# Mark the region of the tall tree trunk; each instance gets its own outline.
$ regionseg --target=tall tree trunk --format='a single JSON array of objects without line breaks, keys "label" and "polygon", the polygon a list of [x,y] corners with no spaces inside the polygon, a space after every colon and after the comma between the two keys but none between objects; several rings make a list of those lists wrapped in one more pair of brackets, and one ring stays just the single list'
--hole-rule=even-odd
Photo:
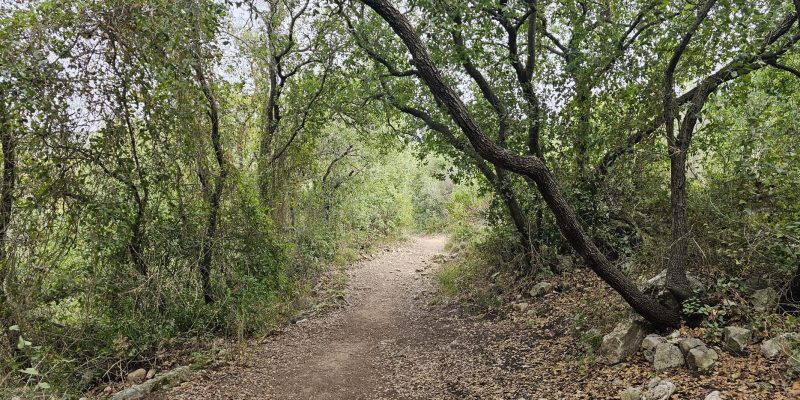
[{"label": "tall tree trunk", "polygon": [[259,192],[263,204],[268,204],[270,190],[272,159],[272,142],[278,129],[280,118],[280,112],[278,101],[280,97],[276,61],[271,56],[268,70],[269,78],[269,87],[267,103],[265,107],[264,118],[264,126],[260,140],[258,165]]},{"label": "tall tree trunk", "polygon": [[[14,195],[17,179],[17,165],[16,140],[8,113],[4,92],[0,92],[0,145],[2,145],[3,162],[2,179],[2,187],[0,187],[0,326],[6,327],[14,325],[14,315],[8,299],[9,277],[11,273],[8,255],[8,233],[11,222],[14,202]],[[11,350],[16,350],[16,336],[7,331],[7,336]]]},{"label": "tall tree trunk", "polygon": [[[128,103],[128,94],[130,86],[127,78],[118,67],[118,60],[116,36],[113,32],[106,32],[111,38],[112,55],[111,60],[111,68],[120,80],[120,84],[115,93],[120,106],[127,133],[133,162],[138,179],[138,186],[133,178],[124,182],[129,188],[136,206],[136,214],[131,227],[131,236],[128,243],[128,251],[135,268],[141,275],[147,275],[148,269],[143,253],[144,245],[144,234],[145,214],[149,195],[146,177],[140,161],[133,122]],[[140,193],[139,185],[142,189]]]},{"label": "tall tree trunk", "polygon": [[0,295],[2,295],[5,281],[4,279],[8,270],[6,265],[7,257],[7,249],[8,231],[11,221],[12,211],[14,200],[14,192],[16,184],[16,145],[14,136],[6,114],[4,99],[0,98],[3,108],[0,112],[0,145],[2,145],[3,160],[2,181],[2,185],[0,195]]},{"label": "tall tree trunk", "polygon": [[669,255],[669,264],[667,270],[666,287],[681,303],[694,295],[686,273],[686,267],[688,255],[688,237],[689,233],[687,211],[686,165],[687,159],[686,149],[682,149],[683,143],[670,148],[671,198],[672,223],[671,228],[672,239]]},{"label": "tall tree trunk", "polygon": [[418,69],[418,75],[436,98],[447,110],[452,119],[469,139],[474,149],[487,160],[500,167],[529,177],[535,182],[539,191],[556,218],[559,229],[573,248],[598,275],[613,288],[640,314],[657,327],[675,327],[680,325],[680,314],[665,307],[652,298],[643,294],[634,283],[612,264],[608,260],[586,234],[572,209],[567,203],[556,183],[552,174],[540,158],[529,156],[522,156],[500,146],[488,139],[456,93],[445,81],[441,73],[433,63],[424,44],[405,16],[396,9],[386,0],[361,0],[379,14],[391,27],[398,37],[402,40],[412,56],[412,64]]},{"label": "tall tree trunk", "polygon": [[135,269],[142,275],[146,276],[148,273],[148,267],[143,255],[144,247],[144,228],[145,204],[142,198],[138,194],[138,192],[134,192],[137,205],[136,215],[133,223],[131,227],[131,237],[128,245],[129,253],[133,261]]},{"label": "tall tree trunk", "polygon": [[576,169],[579,179],[582,180],[586,179],[588,166],[590,161],[588,151],[591,134],[590,116],[591,112],[591,95],[589,86],[584,79],[576,78],[576,104],[578,112],[578,123],[575,131]]},{"label": "tall tree trunk", "polygon": [[209,198],[206,234],[202,244],[199,271],[204,300],[207,305],[213,302],[212,289],[210,276],[212,264],[214,243],[216,239],[223,186],[227,175],[222,146],[220,141],[218,104],[211,84],[205,77],[202,67],[196,66],[195,71],[203,93],[208,103],[211,126],[210,136],[215,159],[217,163],[218,171],[214,184],[213,190]]},{"label": "tall tree trunk", "polygon": [[671,181],[672,241],[670,248],[670,259],[667,271],[666,287],[676,298],[680,304],[692,296],[692,290],[686,274],[686,264],[688,256],[688,227],[687,212],[686,167],[688,152],[693,132],[701,111],[710,92],[708,84],[702,82],[692,99],[690,105],[682,120],[676,135],[675,128],[675,121],[678,116],[678,109],[675,91],[675,73],[677,66],[693,37],[717,0],[708,0],[698,10],[692,25],[683,35],[668,62],[664,72],[663,101],[663,111],[668,148],[671,164]]}]

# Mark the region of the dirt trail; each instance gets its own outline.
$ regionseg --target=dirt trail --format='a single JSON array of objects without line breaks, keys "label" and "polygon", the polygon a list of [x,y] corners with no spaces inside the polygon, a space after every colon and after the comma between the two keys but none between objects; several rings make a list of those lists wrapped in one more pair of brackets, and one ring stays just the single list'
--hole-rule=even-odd
[{"label": "dirt trail", "polygon": [[[508,305],[502,317],[470,312],[468,302],[437,304],[431,301],[433,263],[432,258],[443,250],[445,240],[441,237],[417,237],[394,249],[387,249],[372,259],[359,262],[349,270],[350,279],[344,306],[332,312],[301,321],[261,344],[253,344],[232,360],[215,364],[195,374],[191,380],[169,391],[158,394],[159,399],[474,399],[540,400],[545,399],[618,399],[621,391],[630,386],[644,387],[654,375],[652,364],[640,356],[632,357],[626,364],[614,366],[591,363],[591,354],[582,343],[583,328],[576,324],[581,315],[627,313],[627,308],[602,281],[582,273],[561,277],[560,288],[540,298],[519,295],[516,301],[527,303],[524,311]],[[698,376],[685,368],[658,373],[659,377],[673,380],[679,388],[678,399],[704,398],[711,390],[720,390],[725,398],[762,399],[792,399],[784,393],[788,383],[781,378],[782,363],[768,363],[753,344],[749,357],[733,356],[721,351],[719,363],[710,374]]]},{"label": "dirt trail", "polygon": [[432,258],[444,250],[445,237],[415,237],[398,248],[385,250],[372,259],[358,262],[349,273],[350,278],[344,307],[325,315],[302,320],[244,356],[247,360],[207,372],[181,386],[158,396],[162,398],[211,399],[369,399],[402,397],[396,390],[386,361],[398,350],[411,354],[411,347],[427,347],[447,342],[438,326],[433,326],[422,316],[431,287],[430,276],[433,264]]}]

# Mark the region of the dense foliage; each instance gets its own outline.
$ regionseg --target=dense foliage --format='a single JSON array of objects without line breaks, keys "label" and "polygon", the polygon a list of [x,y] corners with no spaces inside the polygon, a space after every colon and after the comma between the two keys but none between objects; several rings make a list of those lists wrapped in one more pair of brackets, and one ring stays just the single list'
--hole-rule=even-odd
[{"label": "dense foliage", "polygon": [[77,392],[151,362],[159,350],[175,347],[188,338],[216,335],[243,337],[266,333],[307,305],[307,296],[330,265],[354,259],[379,240],[398,237],[407,229],[450,233],[456,243],[474,242],[471,271],[448,271],[451,282],[462,272],[485,280],[501,263],[521,278],[561,272],[583,262],[657,327],[675,327],[688,316],[642,293],[634,281],[667,268],[667,288],[679,303],[703,301],[688,286],[687,273],[781,290],[783,311],[797,311],[794,294],[800,295],[800,144],[800,63],[796,44],[800,37],[797,1],[670,1],[412,0],[408,1],[210,0],[38,0],[0,3],[0,145],[3,151],[0,231],[0,386],[24,386],[40,391]]},{"label": "dense foliage", "polygon": [[[124,374],[132,367],[151,364],[157,353],[191,338],[219,334],[242,337],[269,332],[307,304],[310,291],[331,263],[344,263],[361,255],[376,241],[398,237],[406,229],[442,230],[451,185],[430,177],[441,165],[418,169],[417,153],[383,127],[382,112],[347,103],[359,84],[353,75],[331,69],[333,49],[321,49],[330,58],[306,62],[293,53],[280,76],[283,94],[269,106],[280,109],[281,125],[266,133],[265,103],[271,89],[268,72],[276,40],[290,40],[281,19],[284,12],[311,18],[311,10],[288,9],[281,3],[237,7],[208,1],[44,1],[3,5],[0,11],[0,110],[4,158],[4,205],[0,262],[0,324],[2,328],[0,386],[81,390]],[[322,25],[306,39],[311,45],[335,46],[337,34],[313,18],[306,23]],[[244,22],[249,17],[274,18],[272,31],[267,23]],[[251,72],[234,63],[251,62]],[[262,144],[269,133],[271,145]]]}]

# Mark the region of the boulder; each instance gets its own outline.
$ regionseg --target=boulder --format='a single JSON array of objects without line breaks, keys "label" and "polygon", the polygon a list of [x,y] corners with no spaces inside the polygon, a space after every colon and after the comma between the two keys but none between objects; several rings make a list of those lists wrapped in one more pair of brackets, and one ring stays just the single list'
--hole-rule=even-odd
[{"label": "boulder", "polygon": [[662,380],[655,378],[649,383],[647,392],[643,395],[643,400],[668,400],[676,390],[675,384],[670,381],[666,380]]},{"label": "boulder", "polygon": [[686,355],[686,361],[689,368],[696,371],[707,371],[711,369],[717,361],[719,357],[715,350],[702,346],[695,347],[689,350]]},{"label": "boulder", "polygon": [[[646,294],[657,299],[666,306],[673,309],[679,309],[679,301],[666,288],[666,280],[667,270],[663,269],[659,274],[645,282],[641,289]],[[692,290],[700,292],[704,290],[704,285],[695,277],[687,274]]]},{"label": "boulder", "polygon": [[126,380],[133,383],[137,384],[142,382],[146,379],[147,371],[147,370],[141,368],[127,374],[127,376]]},{"label": "boulder", "polygon": [[726,348],[732,352],[737,353],[744,353],[751,339],[752,331],[744,328],[733,326],[728,326],[723,329],[723,342]]},{"label": "boulder", "polygon": [[705,344],[700,340],[696,338],[686,338],[679,340],[678,345],[681,351],[685,356],[691,349],[702,346],[705,347]]},{"label": "boulder", "polygon": [[631,387],[629,387],[620,393],[620,400],[641,400],[642,396],[641,391],[637,388]]},{"label": "boulder", "polygon": [[641,347],[643,355],[647,361],[652,362],[654,357],[655,349],[657,345],[662,343],[666,343],[666,339],[660,335],[654,334],[650,334],[645,337],[642,342]]},{"label": "boulder", "polygon": [[653,365],[656,371],[658,371],[675,368],[685,365],[685,360],[683,354],[676,345],[669,343],[661,343],[656,346],[653,361]]},{"label": "boulder", "polygon": [[705,400],[722,400],[721,393],[718,391],[712,391],[712,392],[708,394],[705,398]]},{"label": "boulder", "polygon": [[146,375],[146,379],[152,379],[155,375],[156,374],[156,370],[152,368],[148,370]]},{"label": "boulder", "polygon": [[640,321],[629,319],[621,322],[616,326],[612,332],[604,336],[598,353],[599,359],[609,364],[616,364],[633,354],[638,350],[645,335],[645,327]]},{"label": "boulder", "polygon": [[531,297],[539,297],[543,296],[551,291],[553,287],[551,283],[542,281],[538,283],[532,287],[529,293]]},{"label": "boulder", "polygon": [[792,343],[800,343],[800,333],[784,333],[761,343],[761,354],[766,358],[772,360],[791,353],[791,347]]},{"label": "boulder", "polygon": [[777,306],[778,295],[776,291],[772,287],[767,287],[767,288],[756,290],[753,294],[751,298],[751,302],[753,305],[755,311],[760,312],[769,312],[774,310]]}]

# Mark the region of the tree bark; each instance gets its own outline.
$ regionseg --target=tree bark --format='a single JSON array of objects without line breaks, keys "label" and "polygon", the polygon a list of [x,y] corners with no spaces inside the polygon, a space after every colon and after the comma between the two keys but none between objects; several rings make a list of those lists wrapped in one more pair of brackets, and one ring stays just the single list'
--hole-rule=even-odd
[{"label": "tree bark", "polygon": [[220,137],[218,104],[214,92],[201,67],[196,65],[195,72],[202,91],[208,103],[211,126],[210,137],[218,170],[213,190],[208,201],[209,211],[207,218],[206,234],[202,244],[199,271],[204,300],[206,304],[213,303],[212,288],[210,277],[213,255],[213,249],[218,227],[221,200],[225,178],[227,174]]},{"label": "tree bark", "polygon": [[684,35],[674,51],[665,71],[664,86],[664,120],[671,165],[671,181],[672,240],[670,248],[670,260],[667,273],[666,287],[681,303],[693,296],[691,285],[686,274],[688,251],[689,226],[687,212],[687,188],[686,182],[687,160],[695,127],[699,120],[700,114],[709,97],[722,83],[760,68],[784,54],[800,37],[795,35],[774,52],[768,53],[766,48],[787,33],[799,15],[790,13],[767,35],[757,54],[740,56],[738,63],[731,63],[700,81],[696,86],[682,97],[688,96],[688,106],[676,135],[674,123],[676,119],[679,100],[675,95],[674,89],[675,83],[674,72],[695,33],[717,0],[708,0],[699,11],[692,26]]},{"label": "tree bark", "polygon": [[137,208],[134,222],[131,227],[131,237],[128,245],[129,253],[134,263],[135,269],[142,275],[146,276],[148,273],[148,269],[147,264],[144,258],[144,228],[143,230],[145,211],[145,204],[138,195],[138,192],[135,192],[135,197],[137,205]]},{"label": "tree bark", "polygon": [[687,210],[686,171],[687,153],[679,147],[670,148],[670,168],[671,208],[672,216],[671,229],[672,241],[670,247],[670,254],[666,280],[666,287],[681,303],[693,296],[691,285],[686,274],[686,266],[688,255],[688,238],[689,232]]},{"label": "tree bark", "polygon": [[[591,89],[585,79],[578,77],[577,71],[574,71],[573,76],[576,86],[575,88],[576,92],[575,103],[578,114],[577,128],[574,130],[575,142],[575,159],[577,175],[581,181],[586,179],[588,166],[590,162],[589,151],[589,141],[592,133],[590,124],[591,104]],[[572,68],[579,68],[576,65]]]},{"label": "tree bark", "polygon": [[[534,258],[534,247],[530,237],[530,227],[527,222],[527,218],[518,201],[507,172],[501,168],[495,167],[494,175],[480,156],[472,150],[466,153],[479,164],[483,164],[482,172],[492,185],[506,206],[509,216],[518,234],[520,242],[524,252],[524,267],[523,274],[527,275],[537,270]],[[477,85],[483,97],[493,109],[498,119],[498,130],[497,134],[499,146],[507,148],[508,120],[508,111],[491,85],[467,54],[463,36],[459,30],[453,30],[452,36],[462,62],[464,69]],[[531,94],[527,96],[529,107],[534,108],[530,103],[537,104],[530,81],[535,57],[535,47],[529,42],[528,48],[529,60],[523,70],[519,61],[511,61],[519,69],[518,78],[523,88],[527,88]],[[532,152],[539,152],[538,135],[538,124],[530,121],[528,144]],[[516,32],[512,27],[506,26],[509,31],[513,47],[516,43]],[[460,29],[463,25],[460,18],[456,17],[454,21]],[[512,51],[511,56],[513,60],[518,60],[516,53]],[[453,134],[449,133],[450,141],[457,140]],[[462,144],[457,147],[468,148],[467,144]],[[529,32],[529,40],[533,39],[533,33]],[[535,21],[533,12],[529,20]],[[535,9],[535,0],[533,7]]]},{"label": "tree bark", "polygon": [[534,181],[539,191],[556,218],[557,224],[562,233],[573,248],[598,275],[613,288],[640,314],[657,327],[676,327],[680,325],[680,315],[642,293],[635,284],[613,265],[608,260],[586,234],[571,207],[567,204],[550,171],[537,156],[522,156],[500,146],[488,139],[456,93],[445,81],[441,73],[433,63],[419,36],[403,14],[396,9],[386,0],[361,0],[368,6],[378,13],[390,26],[398,37],[402,40],[412,57],[412,64],[418,69],[420,77],[436,98],[447,110],[453,120],[468,138],[473,147],[483,158],[499,167],[528,177]]},{"label": "tree bark", "polygon": [[[135,131],[128,103],[129,81],[118,67],[118,54],[116,36],[110,31],[112,55],[110,61],[112,69],[120,80],[120,87],[115,90],[115,94],[120,106],[131,152],[131,157],[134,163],[135,171],[139,181],[138,186],[133,178],[123,180],[129,188],[136,206],[136,213],[131,228],[131,235],[127,246],[129,254],[136,270],[143,276],[148,275],[148,267],[144,257],[145,214],[149,196],[148,184],[139,157]],[[140,193],[139,185],[142,189]]]},{"label": "tree bark", "polygon": [[670,247],[670,256],[666,279],[666,287],[681,304],[693,295],[691,286],[686,273],[686,266],[688,255],[688,233],[686,172],[688,152],[693,131],[708,95],[705,86],[700,86],[692,100],[689,108],[681,121],[680,129],[675,133],[675,121],[678,116],[675,88],[675,71],[680,60],[700,26],[707,17],[716,0],[707,0],[698,11],[692,24],[682,37],[669,60],[664,73],[663,104],[665,126],[670,162],[671,211],[672,215],[672,239]]},{"label": "tree bark", "polygon": [[2,145],[3,160],[2,181],[2,185],[0,195],[0,296],[3,296],[4,290],[5,278],[8,270],[7,261],[7,250],[8,232],[11,221],[17,175],[16,164],[16,142],[7,115],[4,98],[0,97],[0,138],[0,145]]},{"label": "tree bark", "polygon": [[523,258],[525,263],[524,274],[529,274],[537,270],[538,265],[534,258],[535,253],[533,243],[530,237],[527,219],[505,170],[498,167],[493,170],[477,152],[467,143],[457,137],[448,126],[436,121],[426,112],[400,103],[389,93],[388,98],[391,105],[400,111],[418,119],[425,123],[430,130],[440,133],[445,140],[453,147],[468,156],[474,165],[487,180],[490,185],[503,202],[506,207],[509,216],[518,234],[519,240],[524,252]]},{"label": "tree bark", "polygon": [[272,141],[278,129],[280,118],[279,100],[280,94],[280,90],[278,83],[277,69],[275,65],[278,61],[270,56],[270,64],[268,70],[270,88],[269,86],[268,98],[264,114],[265,121],[259,148],[259,158],[258,162],[259,176],[259,191],[261,199],[264,204],[268,203],[270,176],[270,169],[272,162]]},{"label": "tree bark", "polygon": [[[0,326],[7,328],[14,324],[14,315],[9,300],[9,277],[11,273],[8,257],[8,233],[12,218],[17,178],[17,164],[16,141],[7,108],[5,93],[0,92],[0,143],[3,155],[2,184],[0,188]],[[16,351],[16,336],[9,331],[5,331],[11,351]]]}]

